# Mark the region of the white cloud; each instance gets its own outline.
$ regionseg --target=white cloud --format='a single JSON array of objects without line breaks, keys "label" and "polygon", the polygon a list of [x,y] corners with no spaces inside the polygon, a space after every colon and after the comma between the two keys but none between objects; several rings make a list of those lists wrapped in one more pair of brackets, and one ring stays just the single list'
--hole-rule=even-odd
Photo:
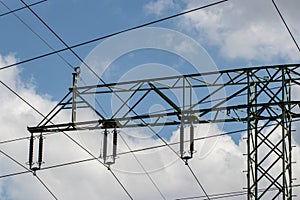
[{"label": "white cloud", "polygon": [[[241,141],[237,146],[229,136],[224,136],[217,139],[201,140],[196,142],[196,148],[197,152],[189,163],[193,169],[208,193],[215,193],[231,191],[241,191],[246,185],[246,178],[242,170],[246,169],[246,159],[242,154],[246,152],[245,143]],[[84,163],[36,172],[59,199],[122,199],[127,199],[126,195],[108,170],[96,161],[92,161]],[[180,197],[203,195],[195,180],[182,161],[177,158],[167,147],[154,150],[135,153],[145,168],[150,171],[150,175],[168,200]],[[0,124],[1,128],[0,141],[27,136],[26,126],[35,124],[41,119],[36,113],[1,85],[0,90],[0,109]],[[112,167],[117,176],[135,199],[157,199],[161,197],[136,161],[132,154],[120,155]],[[47,199],[53,199],[50,195],[31,173],[7,178],[0,179],[0,199],[28,200]],[[88,158],[87,154],[70,141],[62,133],[50,136],[46,136],[44,158],[45,166]],[[0,80],[4,81],[21,95],[28,100],[43,113],[47,113],[56,103],[38,95],[33,88],[26,87],[20,81],[18,68],[0,71]],[[161,142],[141,133],[139,129],[125,131],[124,138],[132,149],[161,144]],[[5,144],[0,144],[0,148],[23,164],[27,161],[28,141],[23,141]],[[89,148],[94,154],[98,154],[100,140],[98,132],[88,133],[81,132],[79,133],[70,133],[75,139]],[[0,175],[8,173],[22,171],[23,169],[1,154],[0,159],[1,166]],[[196,138],[221,132],[216,126],[208,125],[201,125],[196,130]],[[123,141],[119,138],[118,152],[129,150]],[[169,142],[178,142],[179,133],[175,130]],[[300,160],[300,150],[298,146],[294,150],[294,160]],[[1,57],[1,65],[8,65],[8,57]],[[299,166],[295,165],[294,173],[297,177],[300,173]],[[137,134],[144,139],[137,139]],[[294,192],[300,194],[299,189]],[[173,147],[178,151],[178,146]],[[88,140],[94,140],[90,144]]]},{"label": "white cloud", "polygon": [[177,8],[177,5],[174,0],[155,0],[157,1],[152,1],[147,4],[146,5],[145,7],[146,13],[150,14],[154,14],[159,16],[160,15],[168,9],[173,9]]},{"label": "white cloud", "polygon": [[[215,46],[219,51],[222,56],[228,59],[243,59],[251,61],[254,60],[259,61],[270,62],[275,60],[282,59],[288,62],[295,62],[300,60],[300,56],[298,51],[271,1],[263,1],[259,0],[247,1],[243,1],[233,0],[208,8],[185,15],[180,20],[178,25],[182,31],[188,31],[196,35],[201,42]],[[276,1],[277,4],[295,36],[296,40],[300,41],[300,30],[297,26],[300,15],[297,9],[300,5],[298,0],[291,0],[286,4]],[[187,9],[199,7],[199,1],[180,1],[185,3]],[[161,13],[165,10],[170,10],[173,8],[163,4],[159,4],[160,12],[155,12],[155,9],[152,9],[155,14]]]}]

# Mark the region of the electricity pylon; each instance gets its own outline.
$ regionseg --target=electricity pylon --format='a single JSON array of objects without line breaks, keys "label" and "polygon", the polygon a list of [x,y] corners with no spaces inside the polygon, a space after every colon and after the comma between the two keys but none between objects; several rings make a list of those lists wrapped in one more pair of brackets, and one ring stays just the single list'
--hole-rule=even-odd
[{"label": "electricity pylon", "polygon": [[[284,200],[292,199],[293,178],[292,173],[292,149],[291,136],[293,119],[300,117],[299,110],[300,101],[294,99],[295,90],[300,84],[299,65],[279,65],[275,66],[268,66],[248,68],[174,76],[86,86],[78,86],[78,72],[73,73],[73,86],[68,93],[46,117],[36,127],[27,127],[31,135],[29,154],[29,163],[32,170],[39,170],[42,164],[43,138],[43,132],[54,132],[88,130],[104,129],[103,140],[103,155],[104,163],[108,165],[115,163],[118,136],[117,129],[137,127],[171,126],[175,125],[180,126],[180,157],[187,161],[193,157],[194,149],[194,124],[211,123],[242,123],[247,125],[247,187],[248,199],[274,199],[279,197]],[[65,123],[52,124],[51,120],[55,119],[63,112],[70,112],[70,120]],[[33,137],[40,139],[37,165],[33,161]],[[78,120],[78,113],[83,110],[88,110],[93,113],[94,119],[90,120]],[[148,112],[150,107],[158,102],[166,109],[152,113]],[[111,131],[112,138],[112,154],[107,153],[107,137]],[[188,125],[191,130],[186,134],[184,127]],[[107,101],[114,102],[112,108]],[[109,111],[105,111],[104,106],[109,107]]]}]

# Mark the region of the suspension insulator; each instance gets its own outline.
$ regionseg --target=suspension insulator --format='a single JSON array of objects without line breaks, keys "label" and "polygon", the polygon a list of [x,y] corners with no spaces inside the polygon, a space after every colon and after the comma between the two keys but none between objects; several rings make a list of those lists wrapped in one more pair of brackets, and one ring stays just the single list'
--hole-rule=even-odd
[{"label": "suspension insulator", "polygon": [[38,160],[38,168],[40,169],[43,162],[43,139],[44,139],[42,134],[40,134],[39,139],[39,145]]},{"label": "suspension insulator", "polygon": [[190,129],[190,153],[191,157],[192,157],[194,150],[194,127],[192,123],[191,122]]},{"label": "suspension insulator", "polygon": [[117,152],[117,142],[118,130],[117,132],[116,127],[113,131],[113,162],[115,162],[115,160]]},{"label": "suspension insulator", "polygon": [[[186,117],[181,119],[180,132],[180,154],[181,158],[187,161],[193,157],[194,149],[194,131],[193,120],[192,116],[186,116]],[[189,138],[189,142],[186,142],[185,135],[185,130],[184,126],[186,125],[189,124],[190,130]]]},{"label": "suspension insulator", "polygon": [[29,144],[29,161],[28,165],[29,163],[29,168],[32,169],[33,161],[34,146],[34,137],[32,132],[31,134]]},{"label": "suspension insulator", "polygon": [[180,126],[180,155],[182,159],[184,155],[184,126],[182,123]]}]

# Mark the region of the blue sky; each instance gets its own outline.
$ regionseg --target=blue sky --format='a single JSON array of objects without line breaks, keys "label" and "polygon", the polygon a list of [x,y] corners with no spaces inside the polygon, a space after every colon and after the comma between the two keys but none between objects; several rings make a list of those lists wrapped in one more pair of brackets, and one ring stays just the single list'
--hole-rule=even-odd
[{"label": "blue sky", "polygon": [[[152,25],[153,28],[175,31],[188,37],[203,47],[215,65],[212,71],[245,67],[300,62],[300,55],[270,0],[230,0],[219,5]],[[200,1],[194,0],[149,0],[145,1],[101,0],[71,0],[67,1],[48,0],[31,8],[70,46],[141,24],[213,2],[209,0]],[[194,68],[187,58],[178,56],[175,52],[188,52],[192,55],[191,46],[171,41],[170,45],[174,47],[173,52],[148,48],[126,52],[106,67],[111,52],[116,52],[132,48],[131,43],[144,40],[147,45],[148,35],[139,34],[136,39],[133,31],[127,35],[96,42],[73,49],[81,58],[106,70],[103,77],[106,82],[113,82],[130,78],[137,78],[194,73],[205,69]],[[9,85],[43,113],[47,113],[68,91],[71,86],[73,69],[57,55],[53,55],[0,71],[0,80]],[[209,193],[240,191],[245,184],[245,176],[242,172],[245,166],[245,144],[239,141],[241,134],[233,141],[231,137],[225,136],[219,139],[197,144],[198,153],[191,165],[198,169],[197,173]],[[16,12],[0,17],[0,67],[51,52],[65,47],[27,8]],[[125,199],[126,197],[107,169],[99,167],[99,163],[92,162],[70,167],[40,172],[39,175],[60,199],[99,199],[99,190],[104,199]],[[202,195],[193,179],[182,164],[176,160],[167,149],[137,155],[151,172],[151,176],[159,186],[165,196],[169,199],[193,195]],[[41,118],[31,109],[1,86],[0,125],[3,131],[0,135],[0,141],[27,136],[26,126],[36,124]],[[144,199],[146,194],[152,199],[162,198],[136,164],[132,155],[118,157],[115,169],[118,176],[135,197]],[[0,180],[0,199],[52,199],[48,192],[30,174]],[[61,135],[47,137],[46,158],[46,166],[87,158],[89,156]],[[285,2],[276,1],[297,42],[300,41],[299,12],[300,3],[296,0],[289,0]],[[128,134],[124,136],[132,149],[160,144],[155,140],[135,140],[131,139],[147,137],[147,131],[130,130]],[[19,142],[17,147],[13,144],[0,145],[0,149],[15,157],[22,163],[27,162],[27,141]],[[97,155],[99,148],[96,136],[82,136],[74,132],[73,137],[83,144],[91,147],[91,151]],[[0,157],[0,175],[23,170],[4,157]],[[198,132],[204,132],[208,135],[242,128],[236,125],[226,126],[221,131],[218,127],[205,125],[198,128]],[[6,6],[12,10],[25,6],[18,0],[0,0],[0,15],[9,11]],[[83,65],[69,50],[59,54],[74,67]],[[164,128],[168,135],[167,139],[171,142],[178,141],[179,134],[176,128]],[[169,183],[167,178],[175,176],[182,181]],[[161,41],[159,36],[151,35],[152,43]],[[300,159],[300,149],[298,144],[294,156]],[[120,142],[120,150],[128,150],[124,142]],[[237,177],[235,182],[229,181],[227,177]],[[121,37],[125,38],[123,43],[115,43]],[[52,47],[47,46],[32,30]],[[27,4],[35,3],[35,0],[26,0]],[[295,174],[300,174],[300,168],[296,167]],[[60,119],[69,119],[68,115],[63,115]],[[99,53],[97,58],[93,57],[93,52]],[[152,111],[161,107],[151,107]],[[90,117],[85,112],[82,117]],[[213,170],[210,166],[220,166]],[[300,191],[296,191],[300,196]]]}]

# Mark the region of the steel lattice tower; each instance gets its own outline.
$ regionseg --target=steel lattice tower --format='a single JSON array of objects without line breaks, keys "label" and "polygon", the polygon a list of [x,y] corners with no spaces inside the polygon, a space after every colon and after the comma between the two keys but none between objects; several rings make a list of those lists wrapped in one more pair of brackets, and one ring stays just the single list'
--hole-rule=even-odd
[{"label": "steel lattice tower", "polygon": [[[291,76],[291,72],[289,68],[273,69],[268,77],[260,77],[253,73],[248,71],[248,105],[264,104],[265,106],[259,107],[253,106],[249,106],[247,111],[248,115],[248,171],[247,175],[248,181],[248,199],[265,199],[266,191],[273,187],[277,188],[276,192],[266,198],[270,199],[274,199],[281,196],[284,199],[292,199],[292,170],[291,166],[292,162],[291,127],[293,113],[290,112],[292,107],[291,100],[291,83],[295,81]],[[281,137],[275,137],[274,131],[281,130]],[[267,188],[260,195],[258,191],[263,187]],[[275,126],[267,127],[268,124],[275,124]],[[275,172],[279,168],[281,173]],[[262,124],[262,127],[258,128],[259,124]]]}]

